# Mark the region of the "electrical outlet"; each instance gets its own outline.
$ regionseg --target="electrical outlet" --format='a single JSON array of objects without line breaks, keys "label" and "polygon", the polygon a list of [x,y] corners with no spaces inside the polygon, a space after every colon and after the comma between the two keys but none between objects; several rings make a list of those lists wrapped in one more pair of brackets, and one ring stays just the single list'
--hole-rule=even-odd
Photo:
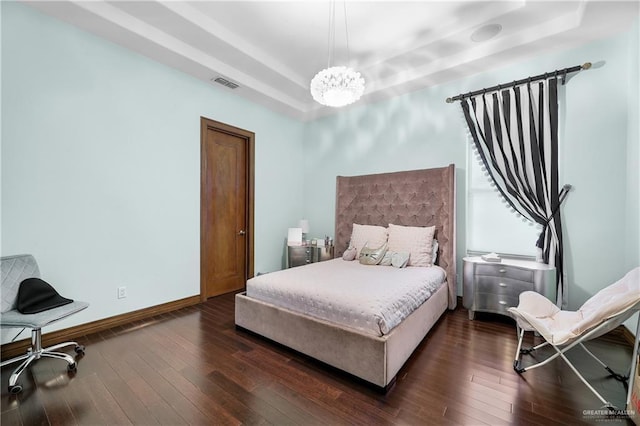
[{"label": "electrical outlet", "polygon": [[127,290],[125,286],[121,286],[123,287],[118,287],[117,296],[118,299],[126,298],[127,296]]}]

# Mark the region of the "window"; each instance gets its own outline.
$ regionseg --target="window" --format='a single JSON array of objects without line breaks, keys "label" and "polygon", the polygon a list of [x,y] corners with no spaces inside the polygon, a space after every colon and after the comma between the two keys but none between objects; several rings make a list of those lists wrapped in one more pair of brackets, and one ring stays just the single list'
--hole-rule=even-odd
[{"label": "window", "polygon": [[536,242],[541,230],[540,226],[512,212],[510,207],[502,198],[490,181],[490,177],[482,170],[482,166],[473,149],[469,137],[467,144],[467,212],[466,222],[467,232],[467,251],[492,252],[503,254],[510,254],[532,256],[536,255]]}]

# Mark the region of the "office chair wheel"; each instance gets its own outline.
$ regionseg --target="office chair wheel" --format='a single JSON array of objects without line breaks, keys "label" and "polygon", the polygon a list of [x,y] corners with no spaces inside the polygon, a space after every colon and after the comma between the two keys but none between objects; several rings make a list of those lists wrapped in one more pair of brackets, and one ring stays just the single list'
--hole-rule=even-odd
[{"label": "office chair wheel", "polygon": [[83,345],[76,345],[74,351],[75,349],[76,354],[81,355],[85,355],[85,346]]},{"label": "office chair wheel", "polygon": [[8,389],[9,393],[14,394],[14,395],[20,393],[22,390],[23,389],[21,385],[17,384],[13,386],[9,386]]},{"label": "office chair wheel", "polygon": [[75,363],[71,363],[73,364],[68,364],[67,369],[70,372],[76,372],[77,370],[77,364]]}]

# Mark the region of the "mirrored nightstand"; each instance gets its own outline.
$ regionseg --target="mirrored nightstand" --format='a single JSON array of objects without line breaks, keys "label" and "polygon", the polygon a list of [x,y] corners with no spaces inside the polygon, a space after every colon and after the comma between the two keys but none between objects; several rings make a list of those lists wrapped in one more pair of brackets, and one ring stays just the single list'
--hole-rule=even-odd
[{"label": "mirrored nightstand", "polygon": [[478,257],[464,257],[463,262],[463,306],[469,310],[469,319],[474,319],[476,311],[490,312],[508,315],[507,308],[519,305],[519,294],[524,291],[535,291],[543,295],[555,303],[556,293],[556,272],[555,268],[546,264],[533,261],[503,258],[501,262],[487,262]]},{"label": "mirrored nightstand", "polygon": [[319,246],[308,245],[304,246],[288,246],[288,250],[287,267],[289,268],[317,262],[329,260],[334,257],[334,246]]}]

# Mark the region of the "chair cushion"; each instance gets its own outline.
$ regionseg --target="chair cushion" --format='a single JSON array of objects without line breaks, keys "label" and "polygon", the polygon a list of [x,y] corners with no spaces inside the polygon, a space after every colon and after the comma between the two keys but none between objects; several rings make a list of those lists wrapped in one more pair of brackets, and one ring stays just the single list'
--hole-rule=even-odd
[{"label": "chair cushion", "polygon": [[[520,296],[520,302],[517,308],[509,308],[509,312],[515,316],[521,326],[529,324],[549,342],[556,345],[563,345],[569,343],[606,320],[624,314],[630,314],[630,309],[640,307],[640,266],[626,274],[623,278],[600,291],[583,304],[578,311],[565,311],[553,308],[551,303],[525,291]],[[527,323],[522,323],[520,319],[524,319]]]},{"label": "chair cushion", "polygon": [[3,327],[19,327],[40,328],[57,321],[65,318],[82,310],[88,308],[89,303],[76,301],[75,302],[34,314],[22,314],[15,309],[1,313],[0,322]]}]

